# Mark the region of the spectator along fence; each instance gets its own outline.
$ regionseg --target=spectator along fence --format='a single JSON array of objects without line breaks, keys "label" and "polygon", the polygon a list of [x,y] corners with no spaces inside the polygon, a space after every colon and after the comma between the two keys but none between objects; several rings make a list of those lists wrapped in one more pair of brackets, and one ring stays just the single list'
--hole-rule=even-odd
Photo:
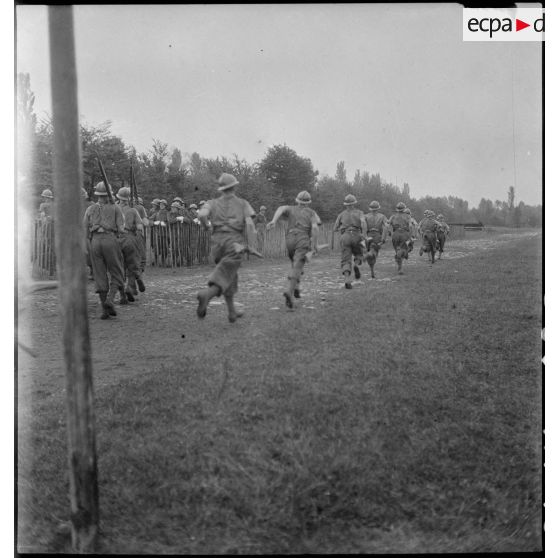
[{"label": "spectator along fence", "polygon": [[[210,259],[211,233],[195,223],[176,223],[165,226],[148,226],[145,231],[146,245],[146,267],[187,267],[212,263]],[[32,256],[32,276],[37,279],[56,279],[56,264],[54,248],[54,231],[53,222],[37,220],[34,225]],[[285,237],[285,223],[279,222],[274,229],[258,231],[256,249],[267,259],[287,257]],[[318,245],[328,245],[330,250],[335,251],[339,249],[339,234],[333,234],[333,223],[324,223],[319,228]],[[450,238],[461,238],[463,233],[461,228],[451,229]]]}]

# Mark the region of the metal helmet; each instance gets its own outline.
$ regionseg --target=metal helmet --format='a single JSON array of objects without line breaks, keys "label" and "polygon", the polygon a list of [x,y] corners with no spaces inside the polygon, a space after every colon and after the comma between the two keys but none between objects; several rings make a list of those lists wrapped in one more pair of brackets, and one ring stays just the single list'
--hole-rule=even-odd
[{"label": "metal helmet", "polygon": [[121,200],[129,201],[130,197],[130,188],[126,187],[121,187],[118,191],[116,195],[117,198]]},{"label": "metal helmet", "polygon": [[198,208],[196,204],[194,203],[193,203],[189,205],[189,209],[196,209]]},{"label": "metal helmet", "polygon": [[233,187],[239,183],[237,179],[233,175],[226,173],[222,173],[218,180],[219,186],[218,190],[222,191]]},{"label": "metal helmet", "polygon": [[411,210],[407,207],[406,207],[403,212],[407,214],[411,215]]},{"label": "metal helmet", "polygon": [[42,197],[53,199],[53,194],[51,190],[47,188],[42,191],[41,196]]},{"label": "metal helmet", "polygon": [[138,197],[137,200],[139,204],[143,205],[143,199],[140,197]]},{"label": "metal helmet", "polygon": [[106,187],[104,182],[100,181],[102,182],[98,182],[93,193],[97,196],[106,196],[108,195]]},{"label": "metal helmet", "polygon": [[428,216],[430,212],[431,211],[427,209],[425,210],[424,211],[424,216]]},{"label": "metal helmet", "polygon": [[343,204],[347,206],[349,205],[353,205],[357,203],[356,197],[354,195],[350,194],[349,194],[344,198],[344,202]]},{"label": "metal helmet", "polygon": [[[176,202],[183,203],[183,202],[182,198],[181,198],[177,196],[173,199],[173,203]],[[172,208],[172,203],[171,206]]]},{"label": "metal helmet", "polygon": [[378,201],[372,201],[371,203],[370,201],[369,208],[372,210],[378,210],[380,209],[380,205]]},{"label": "metal helmet", "polygon": [[435,216],[435,212],[431,210],[428,210],[428,215],[429,217],[433,217]]},{"label": "metal helmet", "polygon": [[206,200],[200,200],[199,205],[199,207],[203,206],[206,202]]},{"label": "metal helmet", "polygon": [[171,204],[171,208],[181,209],[180,208],[181,206],[179,202],[177,201],[173,201]]},{"label": "metal helmet", "polygon": [[154,205],[159,205],[160,200],[157,198],[156,198],[152,200],[151,204]]},{"label": "metal helmet", "polygon": [[406,207],[406,205],[402,202],[398,202],[396,206],[396,211],[403,212]]},{"label": "metal helmet", "polygon": [[300,192],[299,193],[296,198],[295,201],[300,204],[307,204],[311,203],[311,196],[309,192],[305,190]]},{"label": "metal helmet", "polygon": [[439,214],[436,218],[439,220],[443,220],[445,219],[443,215],[441,214]]},{"label": "metal helmet", "polygon": [[258,209],[261,211],[265,211],[267,209],[265,205],[264,207],[263,205]]},{"label": "metal helmet", "polygon": [[160,199],[159,202],[160,206],[162,204],[164,204],[165,206],[169,204],[167,203],[166,199]]}]

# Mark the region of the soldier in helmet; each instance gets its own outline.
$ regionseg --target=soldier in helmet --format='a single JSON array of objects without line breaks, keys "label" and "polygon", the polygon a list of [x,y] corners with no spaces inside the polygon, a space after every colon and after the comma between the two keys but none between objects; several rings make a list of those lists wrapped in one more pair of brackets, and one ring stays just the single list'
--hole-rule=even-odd
[{"label": "soldier in helmet", "polygon": [[124,273],[121,249],[116,236],[124,229],[124,219],[121,209],[117,206],[108,202],[108,195],[104,182],[99,182],[96,186],[94,193],[97,198],[98,202],[87,208],[84,218],[84,226],[89,233],[90,237],[91,260],[96,288],[100,298],[103,310],[101,318],[106,320],[110,316],[116,316],[114,305],[114,298],[117,291],[124,292]]},{"label": "soldier in helmet", "polygon": [[435,258],[438,224],[435,218],[435,213],[430,210],[425,210],[424,217],[419,224],[418,229],[422,239],[422,245],[419,251],[419,255],[422,256],[424,252],[431,255],[429,259],[432,265],[435,261]]},{"label": "soldier in helmet", "polygon": [[300,282],[304,266],[308,259],[308,254],[317,249],[318,226],[321,225],[321,220],[315,211],[309,207],[312,200],[308,191],[301,191],[295,199],[296,205],[292,206],[280,206],[276,211],[272,219],[266,226],[267,230],[273,228],[279,219],[283,218],[287,220],[286,235],[286,244],[289,257],[291,261],[291,272],[288,278],[287,287],[283,294],[285,298],[286,305],[289,309],[293,309],[293,298],[300,298]]},{"label": "soldier in helmet", "polygon": [[152,225],[154,220],[156,220],[156,216],[159,210],[159,202],[160,202],[159,198],[154,198],[151,202],[151,207],[148,214],[148,218],[151,222]]},{"label": "soldier in helmet", "polygon": [[140,248],[137,238],[143,231],[143,223],[139,214],[136,208],[130,206],[130,188],[124,187],[118,191],[116,196],[120,201],[119,207],[121,208],[124,220],[124,230],[119,239],[120,246],[122,251],[124,267],[127,281],[125,291],[125,298],[121,299],[121,304],[135,301],[134,295],[139,287],[139,292],[145,292],[145,287],[141,274],[140,263],[141,259]]},{"label": "soldier in helmet", "polygon": [[[198,318],[204,318],[211,298],[223,295],[227,306],[229,322],[233,323],[243,314],[234,307],[234,296],[238,289],[238,273],[242,260],[242,253],[244,246],[244,233],[246,232],[249,244],[253,247],[255,240],[255,230],[252,217],[256,214],[249,203],[235,194],[235,187],[239,182],[232,174],[222,173],[218,180],[221,196],[205,203],[198,215],[202,226],[212,229],[211,242],[212,246],[211,253],[217,266],[208,278],[208,287],[198,292],[197,298],[198,302],[197,314]],[[210,218],[211,225],[207,224]]]},{"label": "soldier in helmet", "polygon": [[[355,207],[357,202],[355,195],[349,194],[344,199],[345,210],[338,215],[333,228],[334,232],[340,231],[341,235],[340,242],[342,250],[341,259],[341,267],[345,282],[345,288],[352,289],[351,278],[350,280],[352,270],[354,270],[355,279],[359,280],[361,275],[359,267],[362,263],[364,234],[367,229],[367,224],[363,212]],[[354,267],[353,264],[353,256],[354,258]]]},{"label": "soldier in helmet", "polygon": [[437,241],[438,259],[441,259],[441,256],[444,250],[445,243],[450,231],[449,225],[445,222],[445,218],[443,214],[439,214],[436,218],[437,223],[438,221]]},{"label": "soldier in helmet", "polygon": [[265,232],[267,223],[266,212],[267,208],[262,205],[259,210],[254,219],[254,223],[256,228],[257,238],[257,248],[259,252],[263,252],[264,246]]},{"label": "soldier in helmet", "polygon": [[41,192],[41,202],[38,209],[39,217],[45,221],[52,219],[53,215],[53,194],[51,190],[47,188]]},{"label": "soldier in helmet", "polygon": [[371,273],[371,277],[375,278],[374,270],[374,266],[376,262],[381,245],[385,243],[388,230],[388,221],[385,215],[380,212],[380,205],[378,201],[372,201],[369,205],[370,212],[364,216],[367,225],[366,234],[366,250],[365,259],[370,267]]},{"label": "soldier in helmet", "polygon": [[402,259],[408,259],[409,244],[411,241],[411,216],[405,212],[406,207],[403,202],[399,202],[396,206],[396,212],[389,218],[388,222],[391,232],[392,242],[395,252],[395,258],[397,265],[398,273],[402,274]]}]

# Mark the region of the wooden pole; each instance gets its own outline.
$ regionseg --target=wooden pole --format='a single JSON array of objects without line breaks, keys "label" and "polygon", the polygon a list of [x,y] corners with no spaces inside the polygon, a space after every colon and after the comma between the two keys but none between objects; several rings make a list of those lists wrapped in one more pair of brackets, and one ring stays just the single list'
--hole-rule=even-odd
[{"label": "wooden pole", "polygon": [[82,184],[81,153],[78,116],[77,89],[72,6],[49,6],[49,30],[54,141],[55,235],[59,289],[59,303],[63,332],[63,347],[66,371],[68,450],[70,473],[71,532],[73,550],[82,553],[92,552],[96,545],[99,521],[97,469],[94,422],[91,355],[86,298],[85,247],[82,226],[83,204],[81,188]]}]

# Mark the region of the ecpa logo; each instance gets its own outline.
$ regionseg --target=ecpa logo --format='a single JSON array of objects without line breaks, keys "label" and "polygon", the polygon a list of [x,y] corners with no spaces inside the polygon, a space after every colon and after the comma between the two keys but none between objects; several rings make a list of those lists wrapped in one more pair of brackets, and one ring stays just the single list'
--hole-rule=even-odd
[{"label": "ecpa logo", "polygon": [[464,8],[463,13],[463,41],[544,41],[544,32],[545,16],[543,8],[477,9]]}]

